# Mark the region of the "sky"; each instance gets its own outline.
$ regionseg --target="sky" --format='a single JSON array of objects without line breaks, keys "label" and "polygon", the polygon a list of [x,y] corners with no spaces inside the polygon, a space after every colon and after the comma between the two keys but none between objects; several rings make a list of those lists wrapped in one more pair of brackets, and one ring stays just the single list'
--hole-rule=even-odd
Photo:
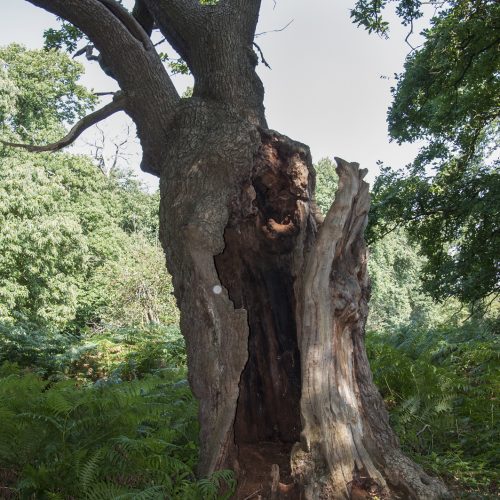
[{"label": "sky", "polygon": [[[386,114],[391,101],[390,87],[395,84],[394,74],[402,71],[405,58],[410,49],[404,41],[407,31],[392,14],[388,16],[391,26],[390,38],[386,40],[367,32],[351,23],[349,12],[355,0],[262,0],[262,9],[256,33],[268,32],[255,38],[272,70],[259,64],[258,72],[264,84],[266,113],[269,127],[310,146],[314,162],[325,157],[339,156],[349,161],[358,161],[363,168],[368,168],[368,181],[372,183],[378,171],[377,160],[395,167],[401,167],[410,162],[417,152],[417,145],[399,145],[390,142],[387,133]],[[59,26],[55,17],[23,0],[0,0],[0,46],[16,41],[32,49],[43,45],[43,29]],[[109,91],[117,89],[115,82],[104,75],[96,63],[87,65],[84,83],[97,91]],[[128,122],[124,113],[109,119],[101,128],[111,137],[122,137]],[[129,151],[129,164],[150,187],[158,185],[155,177],[139,172],[140,153],[136,142],[132,141]],[[75,149],[80,152],[87,152],[97,133],[95,129],[87,131]],[[181,92],[191,83],[189,77],[173,76],[174,83]],[[290,23],[283,31],[272,31],[281,29]]]}]

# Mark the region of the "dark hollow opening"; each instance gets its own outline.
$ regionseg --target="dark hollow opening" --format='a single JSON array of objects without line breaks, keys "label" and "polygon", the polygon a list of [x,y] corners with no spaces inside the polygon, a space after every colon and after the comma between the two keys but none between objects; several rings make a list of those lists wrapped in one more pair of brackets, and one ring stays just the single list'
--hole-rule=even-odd
[{"label": "dark hollow opening", "polygon": [[243,308],[247,311],[249,327],[248,360],[240,379],[240,391],[234,428],[236,444],[240,447],[240,459],[242,446],[258,443],[275,443],[280,450],[288,450],[287,464],[292,444],[300,440],[301,424],[300,415],[301,371],[295,319],[296,300],[294,290],[294,252],[301,230],[299,200],[307,199],[310,179],[303,151],[287,138],[269,135],[263,137],[262,147],[256,156],[252,176],[242,188],[240,200],[233,200],[230,219],[225,231],[225,249],[215,260],[221,282],[227,289],[236,308]]},{"label": "dark hollow opening", "polygon": [[304,240],[307,222],[302,204],[309,201],[311,188],[314,184],[314,174],[309,157],[303,146],[277,134],[263,132],[262,145],[255,159],[252,176],[242,187],[239,199],[232,200],[230,218],[224,234],[225,246],[224,252],[214,258],[221,282],[227,289],[235,307],[246,309],[248,316],[249,333],[248,346],[248,360],[240,378],[239,395],[234,426],[234,439],[238,448],[239,478],[237,498],[245,498],[257,490],[268,487],[273,463],[279,466],[279,480],[288,493],[282,498],[298,498],[299,493],[291,475],[290,457],[293,444],[300,441],[301,423],[300,413],[301,371],[295,315],[297,305],[294,288],[295,273],[300,272],[301,262],[295,248],[308,244]]},{"label": "dark hollow opening", "polygon": [[300,358],[297,341],[295,319],[295,302],[292,277],[286,267],[288,256],[254,254],[248,250],[252,245],[238,230],[226,229],[226,249],[216,260],[221,281],[228,290],[236,308],[243,308],[247,310],[249,327],[248,360],[240,380],[240,391],[234,428],[236,444],[266,442],[294,443],[300,439],[300,406],[301,384]]}]

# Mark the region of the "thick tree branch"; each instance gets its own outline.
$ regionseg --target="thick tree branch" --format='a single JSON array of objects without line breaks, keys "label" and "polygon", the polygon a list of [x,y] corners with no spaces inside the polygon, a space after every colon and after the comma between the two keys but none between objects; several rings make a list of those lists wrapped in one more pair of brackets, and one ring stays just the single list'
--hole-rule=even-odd
[{"label": "thick tree branch", "polygon": [[[173,47],[190,66],[193,58],[193,52],[199,49],[200,40],[209,45],[215,37],[238,38],[244,43],[252,44],[260,10],[261,0],[221,0],[217,5],[201,5],[198,0],[142,0],[153,16],[161,32]],[[210,34],[207,30],[208,26],[212,27]],[[213,47],[212,50],[216,50],[221,47]],[[205,48],[210,50],[209,46]]]},{"label": "thick tree branch", "polygon": [[58,151],[72,144],[85,130],[110,116],[115,113],[124,109],[125,97],[122,93],[118,93],[114,99],[108,104],[96,111],[86,116],[75,124],[66,136],[56,142],[44,145],[33,145],[20,143],[16,143],[0,140],[3,145],[9,147],[22,148],[31,152],[53,152]]},{"label": "thick tree branch", "polygon": [[151,36],[154,26],[155,22],[153,17],[145,5],[143,0],[136,0],[134,7],[132,11],[132,15],[142,27],[149,37]]},{"label": "thick tree branch", "polygon": [[115,17],[120,20],[132,36],[142,43],[145,49],[150,49],[152,45],[149,35],[135,17],[136,16],[130,14],[124,7],[114,0],[97,0],[112,12]]},{"label": "thick tree branch", "polygon": [[117,81],[121,89],[128,96],[123,109],[133,120],[137,126],[137,131],[143,150],[143,160],[140,167],[144,170],[156,174],[161,170],[164,156],[164,146],[170,123],[176,111],[180,98],[165,68],[148,35],[139,22],[115,0],[26,0],[35,5],[41,7],[73,24],[86,34],[99,53],[99,62],[105,71]]},{"label": "thick tree branch", "polygon": [[[110,68],[113,76],[118,82],[123,90],[128,92],[131,97],[133,92],[140,93],[141,89],[148,86],[147,79],[154,80],[155,91],[165,98],[165,102],[173,108],[178,101],[178,95],[166,71],[147,34],[136,19],[114,0],[26,0],[31,3],[65,19],[79,28],[86,34],[104,59],[105,66]],[[129,64],[132,59],[135,65]]]},{"label": "thick tree branch", "polygon": [[244,35],[247,43],[253,42],[261,5],[261,0],[221,0],[220,4],[221,8],[225,8],[229,9],[231,13],[232,21]]},{"label": "thick tree branch", "polygon": [[191,53],[194,49],[193,44],[193,38],[199,34],[203,24],[203,18],[205,13],[202,7],[197,0],[141,0],[144,5],[152,15],[159,29],[172,46],[186,62],[190,65]]},{"label": "thick tree branch", "polygon": [[163,35],[187,64],[195,79],[193,97],[219,102],[230,106],[240,115],[261,126],[266,126],[263,103],[263,86],[255,71],[258,60],[252,46],[261,0],[222,0],[214,5],[201,5],[198,0],[142,0],[150,11]]}]

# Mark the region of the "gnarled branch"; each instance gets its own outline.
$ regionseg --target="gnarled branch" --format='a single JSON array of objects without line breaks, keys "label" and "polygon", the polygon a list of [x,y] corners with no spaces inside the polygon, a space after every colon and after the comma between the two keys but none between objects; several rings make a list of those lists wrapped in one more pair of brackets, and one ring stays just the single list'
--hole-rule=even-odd
[{"label": "gnarled branch", "polygon": [[[118,82],[122,90],[129,92],[130,97],[139,97],[141,89],[151,87],[164,98],[164,103],[173,109],[178,101],[179,97],[149,37],[137,20],[118,3],[114,0],[26,0],[31,3],[67,20],[85,33],[101,55],[106,67],[109,67],[113,76]],[[130,63],[131,59],[135,62],[132,70]]]},{"label": "gnarled branch", "polygon": [[121,92],[116,94],[115,98],[108,104],[96,111],[86,116],[76,123],[71,129],[68,134],[58,141],[44,145],[35,145],[11,142],[0,140],[3,145],[9,147],[22,148],[31,152],[56,152],[72,144],[85,130],[115,113],[124,109],[125,96]]},{"label": "gnarled branch", "polygon": [[137,126],[137,132],[143,151],[143,160],[141,166],[145,171],[157,173],[161,169],[166,130],[176,111],[180,98],[159,56],[145,31],[137,20],[114,0],[26,0],[31,3],[67,20],[84,32],[99,53],[99,63],[118,83],[121,89],[128,96],[123,109],[133,120]]}]

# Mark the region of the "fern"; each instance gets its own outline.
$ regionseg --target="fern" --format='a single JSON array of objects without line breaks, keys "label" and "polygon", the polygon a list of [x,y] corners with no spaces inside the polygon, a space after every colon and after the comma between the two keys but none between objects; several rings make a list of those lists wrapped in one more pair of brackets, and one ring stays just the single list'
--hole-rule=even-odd
[{"label": "fern", "polygon": [[431,330],[422,327],[406,328],[387,333],[370,334],[367,338],[367,348],[375,380],[389,408],[392,425],[400,437],[403,448],[416,460],[437,473],[461,481],[464,488],[484,490],[499,480],[496,468],[500,420],[499,403],[496,395],[500,392],[500,369],[499,342],[491,323],[472,321],[459,327],[443,325]]},{"label": "fern", "polygon": [[92,484],[94,483],[97,478],[99,474],[100,465],[104,454],[104,449],[100,448],[93,453],[83,466],[77,469],[77,473],[80,485],[81,485],[83,492],[87,492]]},{"label": "fern", "polygon": [[90,489],[86,492],[85,497],[88,500],[116,500],[128,498],[128,492],[127,488],[121,487],[117,485],[112,483],[103,482],[99,482],[92,485]]},{"label": "fern", "polygon": [[89,498],[190,498],[191,494],[198,495],[194,472],[198,451],[197,445],[196,404],[185,387],[176,386],[176,382],[185,375],[174,370],[128,382],[89,386],[66,380],[55,381],[49,384],[38,375],[22,372],[17,368],[5,366],[0,369],[4,375],[0,380],[0,414],[2,418],[0,429],[0,464],[21,473],[17,486],[20,497],[77,497],[84,495]]}]

